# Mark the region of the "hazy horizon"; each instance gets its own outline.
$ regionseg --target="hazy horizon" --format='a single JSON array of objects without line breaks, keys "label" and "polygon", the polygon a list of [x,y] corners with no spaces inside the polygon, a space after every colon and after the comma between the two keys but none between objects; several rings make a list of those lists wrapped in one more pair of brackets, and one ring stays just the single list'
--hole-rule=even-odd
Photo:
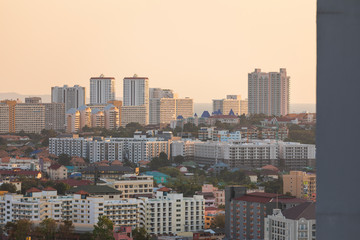
[{"label": "hazy horizon", "polygon": [[116,78],[116,97],[122,97],[122,78],[136,74],[150,78],[150,87],[171,88],[182,97],[191,97],[196,102],[209,102],[213,99],[223,98],[228,94],[240,94],[243,98],[247,98],[247,74],[257,68],[267,72],[286,68],[291,81],[291,103],[315,103],[316,31],[316,1],[284,0],[269,1],[263,0],[241,1],[237,0],[219,1],[211,0],[185,1],[143,0],[122,1],[110,0],[105,2],[101,1],[84,0],[72,1],[68,0],[58,1],[45,0],[29,1],[23,0],[15,1],[5,0],[0,2],[0,29],[2,33],[2,43],[0,47],[0,70],[1,92],[14,92],[26,95],[48,95],[52,86],[73,85],[77,84],[86,87],[89,97],[89,78],[102,74]]}]

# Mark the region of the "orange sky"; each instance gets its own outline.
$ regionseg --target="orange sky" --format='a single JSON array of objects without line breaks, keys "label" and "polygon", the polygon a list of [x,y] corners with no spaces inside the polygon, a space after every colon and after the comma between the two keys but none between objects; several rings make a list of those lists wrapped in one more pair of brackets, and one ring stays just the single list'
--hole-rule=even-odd
[{"label": "orange sky", "polygon": [[0,92],[16,92],[22,94],[50,94],[51,86],[67,84],[71,85],[78,84],[84,86],[89,90],[89,78],[102,74],[115,77],[117,81],[116,90],[117,97],[122,97],[122,77],[136,75],[150,77],[150,87],[172,88],[182,97],[192,97],[197,102],[210,102],[212,98],[221,98],[228,94],[240,94],[247,97],[247,73],[259,68],[265,71],[278,71],[280,67],[286,67],[291,79],[291,103],[315,103],[316,53],[316,0],[144,0],[0,0]]}]

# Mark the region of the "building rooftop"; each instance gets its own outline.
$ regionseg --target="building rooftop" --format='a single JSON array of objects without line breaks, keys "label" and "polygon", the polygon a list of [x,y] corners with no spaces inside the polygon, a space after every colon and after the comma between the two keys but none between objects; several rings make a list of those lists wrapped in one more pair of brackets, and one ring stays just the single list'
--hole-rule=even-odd
[{"label": "building rooftop", "polygon": [[300,218],[304,218],[308,220],[312,219],[316,219],[315,208],[315,203],[313,202],[306,202],[292,208],[284,210],[282,213],[284,217],[288,219],[299,220]]},{"label": "building rooftop", "polygon": [[66,192],[69,193],[76,193],[80,191],[84,191],[88,193],[88,194],[99,195],[119,194],[121,194],[121,191],[119,191],[106,185],[83,185],[71,189]]}]

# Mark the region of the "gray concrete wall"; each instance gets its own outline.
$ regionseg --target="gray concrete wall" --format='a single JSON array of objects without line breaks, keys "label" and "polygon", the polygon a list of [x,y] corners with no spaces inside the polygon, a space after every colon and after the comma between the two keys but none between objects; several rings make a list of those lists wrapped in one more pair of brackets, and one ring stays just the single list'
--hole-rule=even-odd
[{"label": "gray concrete wall", "polygon": [[317,19],[317,171],[317,240],[360,239],[360,193],[359,189],[360,179],[360,158],[359,154],[360,144],[360,75],[360,0],[318,0]]}]

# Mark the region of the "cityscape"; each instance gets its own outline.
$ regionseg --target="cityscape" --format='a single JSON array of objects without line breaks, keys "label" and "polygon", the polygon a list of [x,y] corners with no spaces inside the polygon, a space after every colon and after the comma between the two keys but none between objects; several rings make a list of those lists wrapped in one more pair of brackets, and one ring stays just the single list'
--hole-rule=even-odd
[{"label": "cityscape", "polygon": [[221,4],[184,1],[183,5],[164,1],[102,2],[88,1],[50,3],[40,0],[40,4],[0,2],[0,29],[4,30],[3,58],[0,56],[1,73],[0,106],[0,239],[9,240],[207,240],[314,240],[318,238],[316,207],[321,196],[317,187],[318,148],[316,144],[317,114],[315,107],[315,46],[310,40],[315,34],[314,9],[314,3],[290,3],[282,0],[282,8],[264,0],[259,0],[262,4],[230,0]]},{"label": "cityscape", "polygon": [[[110,222],[114,230],[113,237],[119,239],[315,239],[316,167],[315,129],[316,113],[290,114],[290,79],[285,68],[280,68],[279,72],[266,72],[256,69],[248,74],[248,100],[232,93],[221,99],[214,99],[212,112],[205,111],[200,115],[194,114],[192,97],[181,98],[172,89],[150,88],[151,79],[137,76],[123,78],[123,101],[115,100],[114,77],[90,77],[90,103],[86,102],[85,86],[55,86],[51,88],[51,103],[42,103],[41,97],[27,97],[24,104],[19,100],[0,100],[1,166],[0,175],[2,179],[1,212],[0,223],[6,226],[24,221],[42,224],[50,219],[56,224],[71,224],[72,233],[66,239],[79,239],[86,233],[97,234],[93,227],[102,222]],[[34,229],[30,234],[35,239],[42,234]],[[142,238],[135,238],[136,234],[143,234]]]}]

